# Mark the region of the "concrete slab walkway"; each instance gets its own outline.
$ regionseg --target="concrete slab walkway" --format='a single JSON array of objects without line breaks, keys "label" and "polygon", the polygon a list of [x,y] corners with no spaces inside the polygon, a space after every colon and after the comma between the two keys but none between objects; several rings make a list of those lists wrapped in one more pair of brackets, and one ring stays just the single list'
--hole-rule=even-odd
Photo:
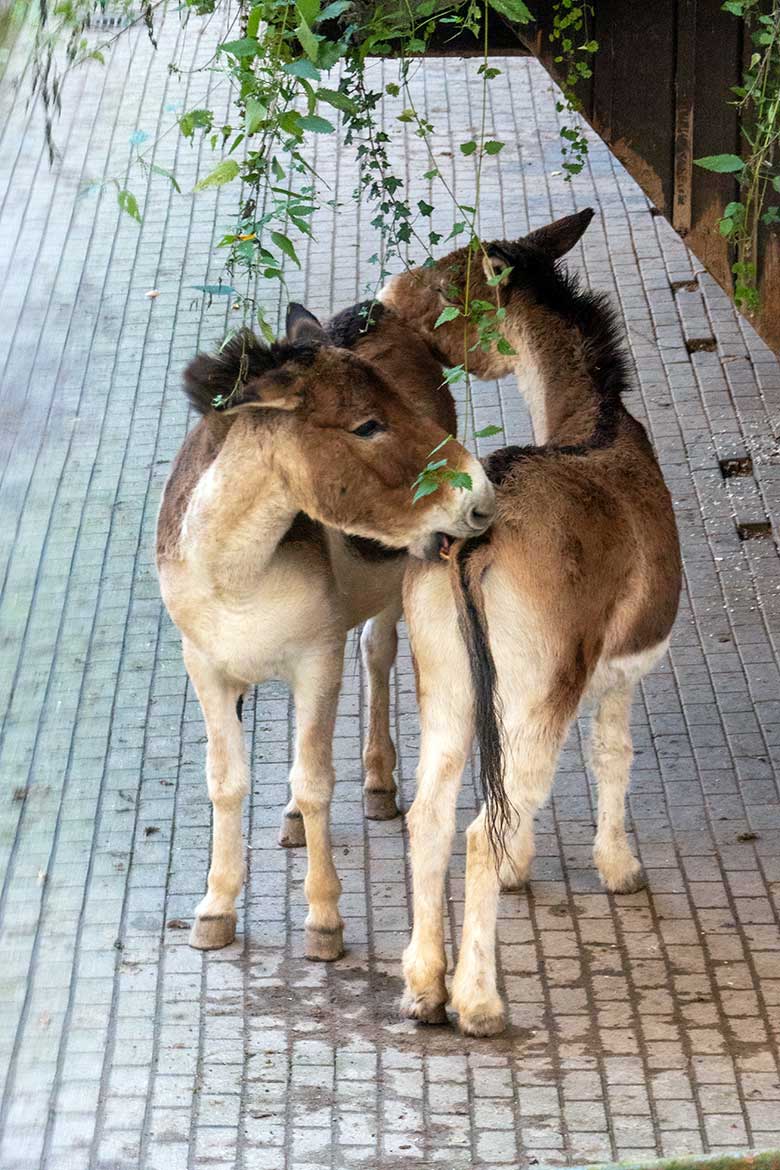
[{"label": "concrete slab walkway", "polygon": [[[594,802],[578,732],[567,746],[552,803],[539,817],[539,856],[529,892],[501,899],[500,962],[513,1025],[505,1038],[472,1042],[450,1029],[421,1030],[398,1020],[399,960],[410,923],[404,823],[366,824],[360,813],[361,675],[351,647],[335,744],[339,774],[333,820],[350,952],[335,966],[302,960],[303,856],[274,844],[290,753],[290,706],[282,686],[262,686],[245,710],[254,786],[246,817],[250,870],[235,945],[208,956],[189,950],[185,928],[204,884],[209,847],[202,718],[182,668],[177,636],[161,609],[153,568],[153,531],[160,488],[189,423],[179,372],[192,353],[221,339],[230,311],[192,288],[220,276],[213,243],[231,223],[232,194],[177,195],[162,177],[130,175],[145,216],[141,227],[117,211],[114,188],[78,195],[85,183],[125,174],[132,133],[164,134],[181,110],[227,97],[205,65],[218,35],[209,20],[192,17],[185,35],[174,12],[165,19],[157,55],[139,33],[113,43],[107,68],[81,72],[69,84],[57,133],[63,158],[49,170],[38,115],[24,106],[29,38],[20,38],[0,90],[1,567],[0,709],[3,713],[0,798],[0,1165],[6,1170],[183,1170],[194,1167],[288,1170],[500,1167],[649,1157],[779,1145],[780,899],[780,559],[780,367],[598,141],[584,173],[568,186],[560,175],[554,93],[535,62],[507,59],[490,89],[492,129],[508,146],[485,172],[484,235],[513,235],[586,204],[600,211],[574,261],[592,285],[613,291],[625,319],[639,382],[632,408],[648,422],[678,508],[687,584],[670,660],[645,682],[634,712],[637,755],[630,805],[636,843],[649,877],[649,890],[620,900],[601,893],[589,859]],[[318,243],[289,277],[289,293],[322,314],[360,298],[372,274],[370,212],[352,202],[355,158],[329,142],[316,161],[341,205],[318,224]],[[473,187],[474,169],[457,148],[475,129],[480,88],[476,63],[429,61],[414,74],[415,98],[442,132],[434,149],[464,199]],[[418,739],[410,659],[404,643],[393,681],[402,800],[411,802]],[[509,443],[529,438],[528,420],[514,384],[480,386],[475,408],[479,425],[501,420]],[[184,145],[174,131],[160,138],[153,160],[176,171],[185,194],[211,165],[209,147]],[[427,195],[421,147],[386,107],[394,157],[419,197]],[[463,839],[461,835],[447,894],[452,937],[462,916]],[[753,474],[724,480],[718,461],[750,457]],[[742,541],[737,526],[770,521],[775,535]],[[459,807],[463,826],[476,809],[470,779]],[[184,72],[176,78],[165,67],[175,53]]]}]

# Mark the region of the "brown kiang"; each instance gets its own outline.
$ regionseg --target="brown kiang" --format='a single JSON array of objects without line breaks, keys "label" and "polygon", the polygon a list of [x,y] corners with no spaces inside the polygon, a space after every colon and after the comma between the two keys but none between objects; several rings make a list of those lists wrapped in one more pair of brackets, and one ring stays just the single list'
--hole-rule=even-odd
[{"label": "brown kiang", "polygon": [[480,464],[452,439],[447,445],[448,466],[471,475],[471,492],[444,482],[436,492],[413,503],[412,483],[433,451],[455,427],[454,405],[428,346],[390,314],[373,332],[360,306],[341,315],[325,330],[306,309],[290,307],[286,340],[269,348],[247,331],[233,338],[217,356],[198,356],[185,372],[185,390],[202,418],[184,441],[166,486],[158,520],[157,563],[163,600],[182,635],[184,661],[202,707],[207,730],[207,782],[213,809],[213,846],[207,893],[197,910],[190,942],[200,948],[224,947],[235,935],[235,902],[245,874],[240,811],[250,780],[240,721],[240,700],[248,686],[273,677],[288,681],[294,694],[297,728],[289,804],[282,823],[281,843],[308,847],[306,955],[331,960],[342,953],[342,923],[338,908],[340,885],[332,860],[329,817],[333,784],[332,741],[347,632],[363,622],[361,645],[369,682],[369,729],[364,753],[366,813],[379,819],[396,815],[393,746],[389,730],[389,675],[395,656],[402,579],[408,548],[419,556],[435,556],[444,539],[482,534],[494,516],[494,492]]},{"label": "brown kiang", "polygon": [[[455,808],[461,776],[475,732],[481,748],[480,770],[485,806],[467,831],[466,901],[462,938],[451,998],[462,1031],[479,1036],[504,1028],[504,1008],[496,987],[495,934],[498,891],[526,881],[534,854],[533,817],[549,795],[560,747],[583,698],[595,701],[591,755],[600,801],[594,856],[604,886],[613,893],[633,892],[643,884],[642,871],[630,848],[623,823],[632,754],[629,708],[636,683],[665,653],[678,604],[681,576],[679,547],[671,500],[645,430],[627,411],[620,396],[629,387],[628,364],[607,298],[582,289],[557,263],[577,243],[594,214],[588,209],[515,241],[496,241],[471,260],[470,296],[505,307],[502,330],[514,353],[481,352],[475,326],[466,342],[473,373],[490,379],[515,373],[532,415],[537,447],[505,447],[483,463],[496,489],[497,519],[484,537],[454,545],[447,565],[413,562],[405,578],[404,605],[415,662],[422,730],[416,799],[408,815],[414,892],[414,930],[404,957],[404,1014],[421,1021],[442,1022],[448,998],[442,915],[444,881],[455,828]],[[464,317],[435,328],[444,305],[460,302],[469,252],[463,248],[431,266],[394,277],[383,291],[382,301],[423,334],[450,365],[464,359]]]}]

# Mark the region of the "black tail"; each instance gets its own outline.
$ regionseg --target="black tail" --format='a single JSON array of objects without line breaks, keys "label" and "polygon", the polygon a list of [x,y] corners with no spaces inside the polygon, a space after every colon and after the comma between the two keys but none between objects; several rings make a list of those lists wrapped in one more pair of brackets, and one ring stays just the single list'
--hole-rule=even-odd
[{"label": "black tail", "polygon": [[474,697],[475,727],[480,750],[480,785],[486,811],[486,826],[489,839],[498,864],[505,854],[505,838],[513,809],[504,785],[503,729],[495,663],[489,642],[481,581],[481,570],[474,562],[474,553],[490,540],[488,535],[463,543],[457,555],[457,580],[456,597],[459,625],[468,652]]}]

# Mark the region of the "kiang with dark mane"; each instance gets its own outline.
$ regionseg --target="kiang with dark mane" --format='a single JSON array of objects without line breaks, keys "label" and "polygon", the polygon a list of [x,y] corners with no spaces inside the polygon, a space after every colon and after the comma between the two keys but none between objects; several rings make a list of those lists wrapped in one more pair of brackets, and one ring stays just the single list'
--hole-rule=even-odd
[{"label": "kiang with dark mane", "polygon": [[[443,1022],[448,999],[443,929],[443,888],[454,833],[457,793],[475,733],[479,743],[484,806],[467,831],[466,897],[463,933],[451,996],[461,1030],[474,1036],[499,1032],[505,1025],[504,1007],[496,986],[495,935],[499,890],[526,881],[534,855],[533,816],[549,795],[561,746],[583,699],[595,703],[590,759],[598,782],[598,818],[593,857],[607,891],[632,893],[644,882],[624,828],[624,807],[632,757],[630,710],[634,686],[665,654],[678,605],[681,576],[679,546],[670,497],[644,427],[628,413],[620,395],[629,387],[628,365],[613,312],[603,296],[586,291],[559,267],[559,259],[578,242],[594,214],[587,209],[513,242],[487,244],[482,255],[484,272],[471,273],[471,297],[498,301],[506,311],[501,327],[513,354],[480,351],[475,329],[470,360],[477,376],[500,377],[514,372],[530,410],[537,446],[505,448],[484,461],[496,491],[497,519],[483,536],[452,545],[447,563],[412,561],[404,585],[404,605],[415,660],[422,731],[416,798],[409,814],[415,925],[404,959],[404,1014],[421,1021]],[[444,305],[459,301],[467,258],[465,248],[434,264],[391,278],[381,301],[438,347],[451,365],[463,359],[464,317],[435,326]]]},{"label": "kiang with dark mane", "polygon": [[163,600],[182,635],[184,661],[201,705],[207,729],[207,783],[213,807],[213,843],[207,893],[197,910],[190,943],[199,948],[222,947],[234,938],[236,923],[235,901],[244,878],[241,805],[250,785],[240,719],[242,693],[250,686],[273,677],[288,681],[293,691],[296,719],[295,755],[290,777],[292,796],[282,823],[281,844],[308,846],[306,953],[311,958],[334,959],[342,953],[342,923],[338,908],[340,886],[331,855],[329,816],[333,784],[332,740],[347,632],[363,622],[361,644],[369,681],[369,729],[364,753],[366,814],[380,819],[396,815],[393,745],[389,733],[389,675],[395,655],[402,579],[408,549],[422,556],[436,552],[445,540],[481,534],[494,516],[494,492],[481,465],[452,439],[447,446],[450,464],[471,477],[471,492],[450,484],[414,504],[411,485],[432,450],[456,428],[452,400],[425,342],[415,335],[400,346],[395,315],[376,310],[381,326],[369,330],[360,306],[338,319],[332,334],[301,306],[289,307],[286,340],[268,347],[247,331],[235,336],[218,355],[199,355],[185,371],[185,392],[202,417],[180,449],[164,492],[158,521],[157,562]]}]

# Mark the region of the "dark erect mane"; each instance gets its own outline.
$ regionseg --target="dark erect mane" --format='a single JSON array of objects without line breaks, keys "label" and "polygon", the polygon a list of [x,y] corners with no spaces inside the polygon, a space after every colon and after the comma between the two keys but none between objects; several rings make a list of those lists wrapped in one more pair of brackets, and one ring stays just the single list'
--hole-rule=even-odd
[{"label": "dark erect mane", "polygon": [[509,286],[557,315],[580,331],[588,374],[602,399],[616,401],[631,385],[631,371],[619,316],[606,293],[583,288],[579,276],[568,271],[565,266],[555,263],[539,248],[527,241],[498,242],[489,246],[489,255],[503,259],[512,269],[509,279]]},{"label": "dark erect mane", "polygon": [[385,306],[375,300],[367,300],[356,304],[339,312],[328,322],[326,329],[334,344],[344,349],[352,349],[360,337],[375,328],[386,312]]},{"label": "dark erect mane", "polygon": [[250,330],[244,329],[234,335],[217,354],[198,354],[184,370],[184,392],[195,409],[202,415],[221,409],[214,407],[213,400],[218,397],[235,403],[240,400],[242,388],[250,380],[293,361],[300,365],[310,365],[318,347],[310,344],[291,344],[284,340],[268,346]]},{"label": "dark erect mane", "polygon": [[582,288],[579,276],[563,268],[555,268],[555,296],[549,306],[578,329],[583,338],[586,363],[588,373],[602,397],[606,399],[619,399],[623,392],[631,388],[631,368],[624,341],[622,325],[618,314],[607,293]]}]

